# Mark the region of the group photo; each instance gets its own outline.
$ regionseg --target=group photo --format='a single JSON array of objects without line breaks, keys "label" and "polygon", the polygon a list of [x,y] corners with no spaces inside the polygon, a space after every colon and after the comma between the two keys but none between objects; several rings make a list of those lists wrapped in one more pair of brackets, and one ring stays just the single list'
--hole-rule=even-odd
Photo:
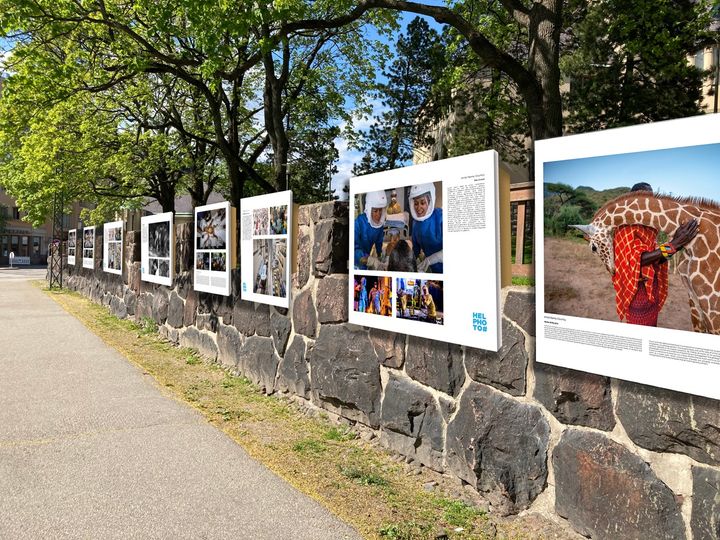
[{"label": "group photo", "polygon": [[443,273],[443,219],[442,182],[438,181],[369,192],[355,195],[354,204],[354,244],[353,263],[356,270],[377,270],[393,272]]}]

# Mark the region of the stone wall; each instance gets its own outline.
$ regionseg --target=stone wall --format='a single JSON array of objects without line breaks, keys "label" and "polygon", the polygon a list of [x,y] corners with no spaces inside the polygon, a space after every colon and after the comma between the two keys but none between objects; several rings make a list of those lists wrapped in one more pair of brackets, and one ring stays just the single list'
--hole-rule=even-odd
[{"label": "stone wall", "polygon": [[[81,262],[69,269],[65,284],[104,305],[119,317],[152,318],[170,341],[199,350],[203,355],[252,380],[267,393],[289,394],[373,431],[386,446],[426,466],[459,477],[489,500],[493,511],[506,514],[532,510],[566,522],[579,533],[593,538],[718,539],[720,527],[720,403],[712,400],[534,363],[534,294],[531,288],[514,287],[503,289],[503,348],[495,353],[347,324],[348,207],[340,203],[326,203],[299,208],[298,269],[293,275],[292,306],[288,311],[192,290],[192,230],[187,226],[177,226],[177,280],[174,289],[141,282],[139,232],[126,232],[123,276],[102,273],[102,249],[97,249],[95,270],[82,269]],[[234,275],[235,291],[239,291],[239,275]],[[95,240],[102,246],[101,227]]]}]

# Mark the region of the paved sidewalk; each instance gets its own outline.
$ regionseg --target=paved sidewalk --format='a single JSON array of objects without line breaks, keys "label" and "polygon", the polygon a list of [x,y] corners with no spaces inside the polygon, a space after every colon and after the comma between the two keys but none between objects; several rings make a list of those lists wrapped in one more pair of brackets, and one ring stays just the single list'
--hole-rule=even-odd
[{"label": "paved sidewalk", "polygon": [[0,274],[0,538],[174,538],[297,539],[359,539],[355,531],[250,458],[235,442],[207,423],[196,411],[164,395],[151,380],[25,279],[43,277],[44,271],[1,269]]}]

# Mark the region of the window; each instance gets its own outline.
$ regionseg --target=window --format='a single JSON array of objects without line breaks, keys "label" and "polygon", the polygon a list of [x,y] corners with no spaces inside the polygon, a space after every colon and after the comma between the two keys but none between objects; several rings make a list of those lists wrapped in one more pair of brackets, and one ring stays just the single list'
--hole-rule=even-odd
[{"label": "window", "polygon": [[705,68],[704,62],[705,52],[704,50],[700,50],[695,54],[694,63],[695,67],[699,69],[700,70],[704,70]]},{"label": "window", "polygon": [[30,255],[29,250],[29,237],[27,236],[22,236],[21,239],[20,253],[18,254],[21,256],[26,257]]},{"label": "window", "polygon": [[33,237],[33,246],[32,253],[35,255],[39,255],[40,253],[41,238],[36,236],[37,237]]},{"label": "window", "polygon": [[11,236],[10,245],[10,251],[15,253],[16,255],[19,251],[19,237],[17,236]]},{"label": "window", "polygon": [[18,207],[13,207],[12,210],[12,218],[18,220],[20,219],[20,213]]},{"label": "window", "polygon": [[8,246],[9,244],[9,237],[7,236],[4,236],[0,237],[0,253],[3,257],[7,257],[9,254]]}]

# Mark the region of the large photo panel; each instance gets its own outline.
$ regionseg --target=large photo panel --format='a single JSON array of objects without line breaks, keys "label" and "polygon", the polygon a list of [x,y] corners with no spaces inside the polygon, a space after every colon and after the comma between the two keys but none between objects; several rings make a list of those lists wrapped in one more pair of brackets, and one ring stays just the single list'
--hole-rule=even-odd
[{"label": "large photo panel", "polygon": [[95,227],[83,227],[82,250],[82,268],[94,269],[94,257],[95,235]]},{"label": "large photo panel", "polygon": [[350,242],[349,319],[352,323],[495,351],[501,347],[499,217],[497,152],[490,151],[350,179]]},{"label": "large photo panel", "polygon": [[123,248],[123,221],[117,221],[115,222],[105,223],[103,229],[103,270],[106,272],[119,275],[122,274]]},{"label": "large photo panel", "polygon": [[291,231],[293,220],[293,205],[292,190],[247,198],[241,200],[241,220],[242,239],[240,247],[241,251],[241,299],[272,305],[279,307],[289,308],[290,296],[291,255],[294,249]]},{"label": "large photo panel", "polygon": [[543,233],[536,243],[537,361],[719,399],[720,389],[713,381],[720,375],[720,340],[713,335],[720,333],[720,185],[720,114],[695,117],[536,142],[536,183],[543,188],[536,203],[536,230]]},{"label": "large photo panel", "polygon": [[141,217],[141,280],[172,287],[174,274],[174,257],[175,239],[173,221],[173,212]]},{"label": "large photo panel", "polygon": [[232,294],[232,285],[231,272],[235,265],[235,237],[236,217],[235,210],[228,201],[195,208],[195,232],[194,236],[195,250],[194,290],[227,296]]}]

